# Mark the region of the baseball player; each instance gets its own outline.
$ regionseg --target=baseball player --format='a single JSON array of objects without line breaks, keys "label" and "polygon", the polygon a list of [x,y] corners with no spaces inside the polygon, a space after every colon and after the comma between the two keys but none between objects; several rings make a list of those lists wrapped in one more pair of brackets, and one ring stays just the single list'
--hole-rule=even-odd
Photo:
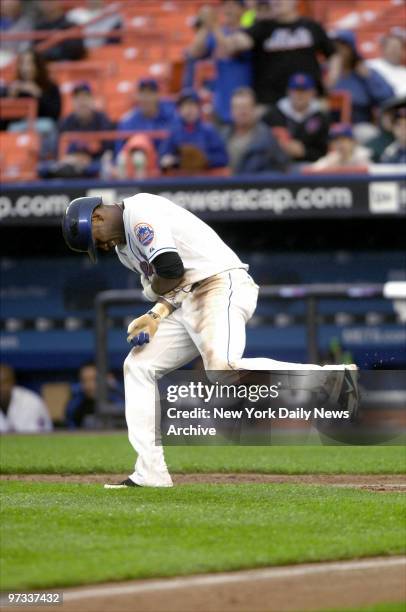
[{"label": "baseball player", "polygon": [[142,486],[169,487],[173,485],[164,457],[163,447],[155,444],[155,390],[157,380],[166,373],[179,368],[201,354],[206,371],[261,370],[283,370],[292,380],[292,387],[314,391],[314,380],[307,375],[309,370],[318,370],[318,377],[347,410],[354,414],[358,401],[356,366],[322,366],[282,362],[264,358],[242,358],[246,342],[245,327],[257,307],[258,287],[248,273],[248,268],[208,225],[193,214],[163,197],[146,193],[140,193],[113,205],[104,205],[101,197],[80,197],[69,203],[63,218],[63,232],[66,243],[73,250],[88,253],[94,263],[97,259],[97,249],[108,251],[114,248],[121,263],[131,270],[140,274],[145,298],[154,304],[145,314],[133,320],[128,327],[128,339],[134,346],[124,361],[125,410],[130,442],[138,455],[133,473],[124,482],[104,486],[110,488]]}]

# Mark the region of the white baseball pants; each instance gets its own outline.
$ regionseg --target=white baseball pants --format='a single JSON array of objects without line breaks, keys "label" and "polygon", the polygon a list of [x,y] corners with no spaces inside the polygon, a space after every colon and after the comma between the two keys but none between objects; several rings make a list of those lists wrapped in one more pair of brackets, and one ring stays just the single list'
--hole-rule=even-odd
[{"label": "white baseball pants", "polygon": [[[227,369],[250,370],[303,370],[304,376],[292,376],[292,388],[314,390],[313,383],[305,371],[314,369],[321,370],[321,366],[283,362],[265,358],[242,359],[246,341],[245,325],[255,311],[259,288],[244,269],[232,269],[206,279],[182,301],[182,306],[161,322],[156,334],[149,344],[132,349],[124,363],[124,376],[126,404],[125,412],[130,442],[138,455],[134,471],[129,477],[140,486],[172,487],[172,481],[165,462],[163,447],[155,444],[160,424],[155,422],[156,381],[167,373],[183,366],[200,354],[206,370],[222,371]],[[333,366],[332,369],[342,369],[342,366]]]}]

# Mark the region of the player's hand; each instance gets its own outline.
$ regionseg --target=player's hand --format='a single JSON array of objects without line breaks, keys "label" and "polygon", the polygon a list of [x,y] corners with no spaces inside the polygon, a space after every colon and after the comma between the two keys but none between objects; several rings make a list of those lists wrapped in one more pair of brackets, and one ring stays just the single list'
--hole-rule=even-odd
[{"label": "player's hand", "polygon": [[147,313],[133,320],[129,325],[127,331],[128,334],[127,341],[134,346],[142,346],[150,342],[157,330],[161,319],[161,317],[155,313]]}]

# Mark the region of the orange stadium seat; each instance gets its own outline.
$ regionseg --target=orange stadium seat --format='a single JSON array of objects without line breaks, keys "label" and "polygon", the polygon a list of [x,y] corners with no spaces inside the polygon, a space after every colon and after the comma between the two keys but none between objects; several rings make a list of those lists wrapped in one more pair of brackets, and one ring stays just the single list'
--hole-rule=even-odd
[{"label": "orange stadium seat", "polygon": [[29,125],[29,129],[33,129],[35,120],[37,116],[37,109],[38,105],[37,100],[30,98],[4,98],[0,98],[0,119],[27,120]]},{"label": "orange stadium seat", "polygon": [[37,178],[37,167],[39,152],[39,137],[35,132],[13,133],[12,132],[0,132],[0,181],[13,181],[32,180]]},{"label": "orange stadium seat", "polygon": [[334,113],[338,113],[338,119],[335,120],[335,122],[344,123],[351,123],[352,106],[352,102],[350,93],[346,91],[341,91],[337,90],[328,94],[328,104],[330,111]]}]

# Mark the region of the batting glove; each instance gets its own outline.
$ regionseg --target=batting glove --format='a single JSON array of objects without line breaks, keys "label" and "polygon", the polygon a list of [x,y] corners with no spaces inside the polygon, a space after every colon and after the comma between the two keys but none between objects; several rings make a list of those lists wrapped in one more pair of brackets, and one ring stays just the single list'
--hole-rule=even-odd
[{"label": "batting glove", "polygon": [[128,334],[127,341],[134,346],[142,346],[150,342],[157,330],[162,317],[155,312],[149,310],[149,312],[133,320],[129,325],[127,331]]}]

